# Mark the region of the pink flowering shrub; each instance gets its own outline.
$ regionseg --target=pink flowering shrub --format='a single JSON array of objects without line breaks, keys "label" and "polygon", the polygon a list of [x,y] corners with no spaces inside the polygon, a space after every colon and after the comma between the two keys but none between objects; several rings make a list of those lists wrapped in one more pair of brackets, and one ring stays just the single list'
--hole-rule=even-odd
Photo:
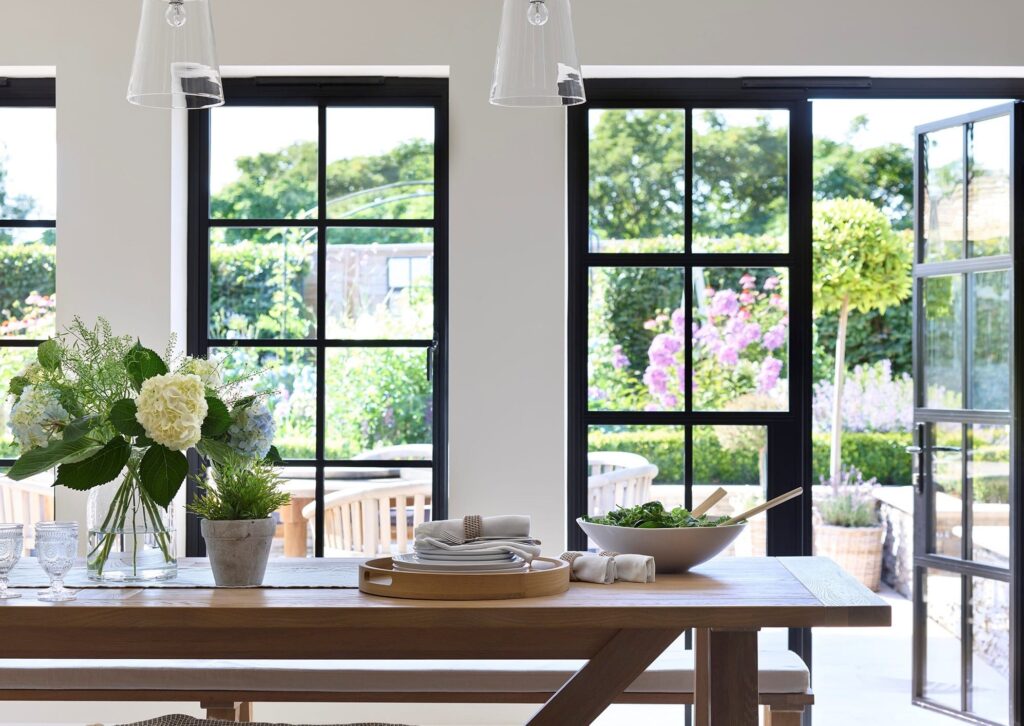
[{"label": "pink flowering shrub", "polygon": [[[697,309],[692,326],[694,374],[692,381],[695,407],[699,409],[721,409],[740,396],[753,393],[769,396],[778,402],[777,409],[785,409],[785,385],[780,385],[784,370],[785,348],[788,336],[788,308],[782,280],[772,273],[759,280],[753,272],[746,272],[738,280],[737,289],[726,285],[705,287],[697,296]],[[685,388],[685,311],[680,307],[667,315],[658,315],[645,323],[645,328],[656,332],[648,353],[650,359],[642,379],[651,400],[646,406],[646,410],[674,410],[683,408]]]},{"label": "pink flowering shrub", "polygon": [[24,302],[16,303],[9,309],[0,310],[0,337],[45,338],[54,334],[55,330],[56,304],[56,294],[48,295],[41,295],[37,292],[33,292],[27,296]]}]

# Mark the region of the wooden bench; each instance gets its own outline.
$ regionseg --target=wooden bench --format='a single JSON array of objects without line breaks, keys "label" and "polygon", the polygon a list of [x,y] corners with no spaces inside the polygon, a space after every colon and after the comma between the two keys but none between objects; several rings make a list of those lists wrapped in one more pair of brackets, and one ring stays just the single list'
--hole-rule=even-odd
[{"label": "wooden bench", "polygon": [[[239,721],[252,719],[252,702],[507,703],[544,703],[579,669],[581,661],[302,661],[184,660],[151,661],[0,660],[0,701],[151,701],[200,702],[210,718]],[[813,703],[806,664],[790,651],[765,651],[759,655],[758,701],[764,706],[766,726],[799,726],[804,708]],[[616,703],[643,704],[693,704],[695,681],[692,651],[668,651],[624,692]]]}]

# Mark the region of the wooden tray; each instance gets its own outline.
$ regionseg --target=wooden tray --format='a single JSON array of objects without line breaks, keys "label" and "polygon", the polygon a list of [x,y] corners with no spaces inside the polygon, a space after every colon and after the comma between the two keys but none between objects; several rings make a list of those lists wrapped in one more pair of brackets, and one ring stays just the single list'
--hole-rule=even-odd
[{"label": "wooden tray", "polygon": [[539,597],[559,594],[568,590],[570,581],[570,565],[565,561],[546,558],[534,559],[533,569],[523,572],[469,573],[441,573],[400,571],[394,570],[391,556],[368,561],[359,567],[359,589],[364,593],[388,597],[427,600],[488,600]]}]

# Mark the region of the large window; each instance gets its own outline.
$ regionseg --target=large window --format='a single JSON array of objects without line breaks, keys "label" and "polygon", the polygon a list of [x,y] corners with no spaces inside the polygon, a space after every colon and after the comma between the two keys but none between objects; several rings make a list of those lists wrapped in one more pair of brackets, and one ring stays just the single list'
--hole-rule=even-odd
[{"label": "large window", "polygon": [[[193,114],[190,130],[192,190],[190,350],[220,360],[228,379],[254,367],[261,371],[253,386],[274,393],[270,398],[293,504],[281,513],[285,556],[347,554],[331,505],[347,492],[395,480],[409,481],[427,504],[426,516],[444,514],[446,239],[446,81],[429,80],[344,83],[340,80],[272,79],[227,82],[225,107]],[[190,552],[201,548],[193,522],[188,530]]]},{"label": "large window", "polygon": [[[2,386],[34,361],[36,345],[55,333],[56,155],[56,121],[54,105],[55,81],[38,79],[0,79],[0,381]],[[53,517],[52,477],[44,474],[18,483],[1,476],[19,454],[19,444],[9,429],[10,401],[5,389],[0,392],[0,522],[26,523],[26,550],[32,549],[32,523]]]}]

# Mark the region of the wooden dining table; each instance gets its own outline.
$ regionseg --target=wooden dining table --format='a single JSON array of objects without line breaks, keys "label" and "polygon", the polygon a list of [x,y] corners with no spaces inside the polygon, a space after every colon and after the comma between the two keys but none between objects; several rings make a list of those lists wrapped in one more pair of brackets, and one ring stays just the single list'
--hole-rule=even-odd
[{"label": "wooden dining table", "polygon": [[757,723],[758,629],[770,627],[865,627],[890,625],[890,607],[827,558],[741,558],[721,557],[682,575],[658,575],[656,583],[602,585],[573,583],[564,594],[530,599],[478,601],[418,601],[369,596],[356,589],[358,561],[354,559],[332,587],[239,589],[83,588],[75,601],[51,605],[30,597],[0,602],[3,657],[55,659],[170,659],[213,658],[301,660],[322,659],[584,659],[588,662],[528,721],[533,726],[559,726],[591,723],[685,630],[696,629],[696,664],[695,723],[713,726],[752,726]]}]

